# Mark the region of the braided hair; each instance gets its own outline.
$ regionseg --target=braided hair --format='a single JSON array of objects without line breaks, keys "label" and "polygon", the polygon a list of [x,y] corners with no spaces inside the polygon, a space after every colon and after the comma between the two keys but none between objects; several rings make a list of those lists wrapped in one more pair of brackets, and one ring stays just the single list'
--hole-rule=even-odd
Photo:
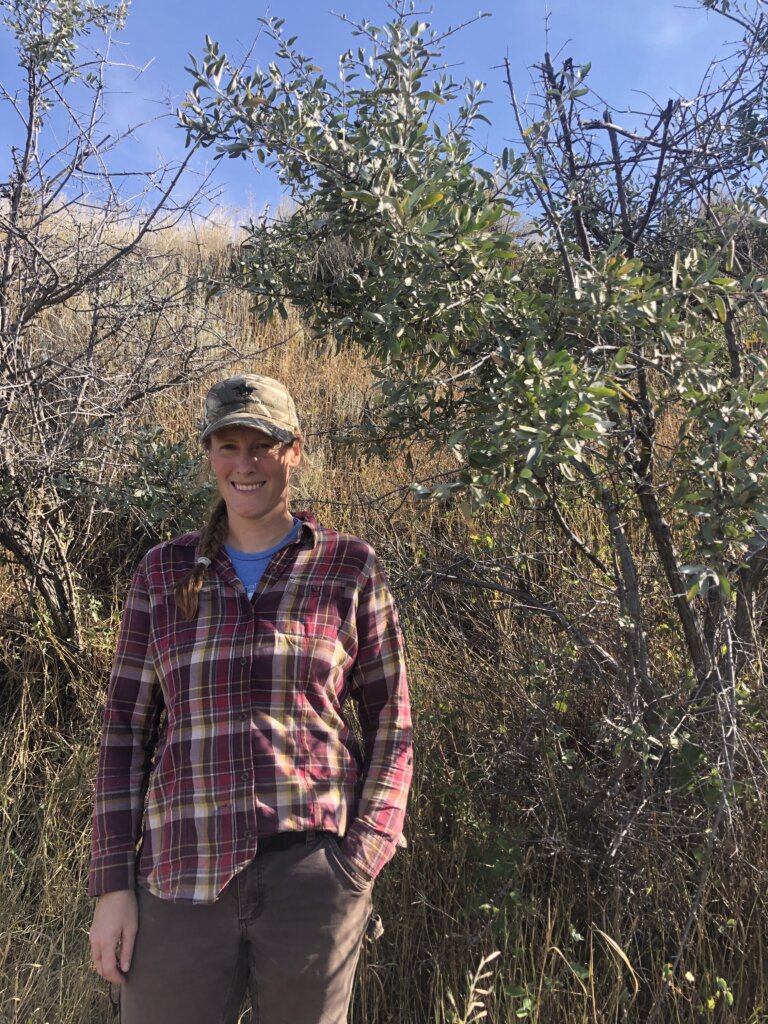
[{"label": "braided hair", "polygon": [[220,551],[226,537],[228,528],[227,507],[223,498],[219,498],[213,506],[207,523],[201,532],[200,547],[200,554],[194,567],[177,585],[174,592],[177,606],[183,618],[187,621],[193,620],[198,613],[199,601],[199,594],[202,588],[205,572]]}]

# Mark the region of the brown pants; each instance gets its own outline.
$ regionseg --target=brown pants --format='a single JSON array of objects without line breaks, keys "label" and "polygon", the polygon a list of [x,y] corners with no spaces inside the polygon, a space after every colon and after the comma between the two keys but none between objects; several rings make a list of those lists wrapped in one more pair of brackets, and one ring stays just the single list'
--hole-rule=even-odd
[{"label": "brown pants", "polygon": [[340,856],[337,839],[326,833],[308,833],[305,842],[260,855],[228,885],[217,902],[211,905],[178,904],[159,899],[144,891],[139,891],[139,928],[131,969],[121,991],[121,1024],[236,1024],[246,988],[250,988],[254,1024],[345,1024],[361,942],[371,911],[371,883],[365,883]]}]

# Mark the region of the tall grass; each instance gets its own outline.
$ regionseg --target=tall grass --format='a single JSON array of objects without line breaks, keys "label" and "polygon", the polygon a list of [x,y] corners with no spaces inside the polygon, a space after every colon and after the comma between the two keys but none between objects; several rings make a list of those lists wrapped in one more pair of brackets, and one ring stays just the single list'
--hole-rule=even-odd
[{"label": "tall grass", "polygon": [[[695,778],[688,790],[636,801],[624,774],[613,791],[622,743],[605,726],[616,696],[552,620],[522,608],[501,591],[474,589],[437,571],[458,558],[508,563],[522,558],[597,636],[614,628],[603,622],[599,590],[579,589],[560,542],[530,508],[514,507],[489,514],[472,536],[456,508],[413,505],[401,489],[410,478],[400,451],[385,459],[335,444],[332,436],[358,420],[371,384],[370,372],[354,349],[339,353],[307,337],[296,319],[259,327],[241,294],[218,298],[222,331],[239,351],[227,369],[260,371],[284,379],[303,413],[308,459],[297,485],[296,506],[311,507],[321,521],[372,539],[384,560],[400,605],[408,647],[416,730],[416,773],[407,832],[409,843],[377,883],[376,904],[386,932],[365,947],[352,1011],[355,1024],[462,1024],[470,1021],[604,1024],[646,1020],[663,994],[660,1021],[684,1024],[707,1021],[753,1024],[768,1020],[768,836],[764,776],[753,770],[767,759],[764,690],[756,664],[744,745],[754,754],[728,804],[729,826],[713,844],[704,831],[716,789]],[[12,565],[1,569],[0,599],[4,640],[0,669],[0,1020],[5,1024],[93,1024],[111,1019],[108,993],[88,966],[87,935],[92,907],[85,893],[91,789],[103,696],[122,598],[137,552],[166,531],[193,525],[182,499],[171,514],[150,524],[121,504],[100,539],[106,566],[100,590],[85,595],[82,650],[74,658],[45,626],[25,615],[24,582]],[[205,378],[163,395],[145,414],[147,424],[160,423],[168,443],[194,437],[201,398],[211,381]],[[224,229],[201,240],[178,233],[180,275],[223,266],[231,234]],[[649,621],[668,630],[669,701],[677,700],[678,642],[660,606]],[[600,525],[587,505],[571,510],[573,527],[599,541]],[[425,475],[441,468],[430,452],[415,452],[418,467]],[[681,970],[669,973],[687,927]],[[662,775],[651,773],[636,785],[663,787]],[[649,551],[640,571],[650,579],[656,569]]]}]

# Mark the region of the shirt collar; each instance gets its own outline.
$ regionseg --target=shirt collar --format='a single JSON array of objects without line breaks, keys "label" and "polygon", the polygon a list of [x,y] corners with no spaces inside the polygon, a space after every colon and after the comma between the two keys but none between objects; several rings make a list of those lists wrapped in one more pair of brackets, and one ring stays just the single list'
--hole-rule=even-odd
[{"label": "shirt collar", "polygon": [[[315,516],[308,511],[300,511],[292,514],[302,522],[302,527],[296,539],[289,547],[295,544],[305,544],[311,547],[316,545],[318,526]],[[229,582],[234,583],[238,578],[223,545],[213,562],[221,576]],[[188,534],[176,539],[175,543],[180,543],[191,546],[194,542],[195,550],[195,561],[201,555],[200,548],[200,535]]]},{"label": "shirt collar", "polygon": [[303,522],[303,526],[295,543],[300,543],[304,541],[309,541],[314,547],[317,537],[318,525],[316,519],[313,514],[307,511],[302,511],[293,513],[296,518]]}]

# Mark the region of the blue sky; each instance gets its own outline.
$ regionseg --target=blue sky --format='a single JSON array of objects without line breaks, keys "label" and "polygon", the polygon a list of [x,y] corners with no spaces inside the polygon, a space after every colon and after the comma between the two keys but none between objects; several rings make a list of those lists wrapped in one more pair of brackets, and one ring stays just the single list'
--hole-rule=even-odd
[{"label": "blue sky", "polygon": [[[524,97],[530,85],[529,65],[540,59],[546,45],[545,22],[549,25],[548,44],[552,55],[571,56],[576,63],[591,61],[590,85],[615,109],[649,107],[647,93],[663,103],[671,96],[694,94],[711,59],[724,55],[737,27],[691,3],[685,7],[667,0],[491,0],[480,7],[466,0],[435,0],[426,19],[439,29],[465,21],[482,9],[491,15],[454,36],[447,54],[456,76],[486,81],[486,97],[494,104],[486,111],[493,122],[486,141],[497,151],[514,135],[506,92],[498,65],[509,56],[517,93]],[[324,0],[280,0],[279,6],[236,0],[133,0],[126,27],[116,38],[113,54],[123,65],[112,72],[108,111],[114,125],[120,127],[175,110],[183,99],[190,79],[183,69],[190,53],[202,55],[205,33],[218,40],[223,49],[238,59],[251,47],[258,32],[257,17],[271,13],[284,18],[287,32],[299,36],[298,45],[330,74],[334,74],[338,55],[352,42],[349,29],[332,11],[381,22],[388,16],[384,2],[340,0],[333,7]],[[257,211],[280,200],[276,181],[247,162],[226,160],[213,167],[213,182],[221,191],[221,203],[234,210]],[[124,154],[125,165],[140,167],[162,160],[176,160],[183,151],[183,136],[171,117],[159,119],[142,131],[134,148]],[[0,39],[0,80],[7,85],[15,74],[12,43],[5,31]],[[8,142],[13,136],[12,123],[0,112],[0,129],[6,142],[0,163],[0,179],[6,175]],[[272,56],[264,39],[255,42],[254,59],[264,65]],[[198,168],[211,167],[210,155],[201,156]]]}]

